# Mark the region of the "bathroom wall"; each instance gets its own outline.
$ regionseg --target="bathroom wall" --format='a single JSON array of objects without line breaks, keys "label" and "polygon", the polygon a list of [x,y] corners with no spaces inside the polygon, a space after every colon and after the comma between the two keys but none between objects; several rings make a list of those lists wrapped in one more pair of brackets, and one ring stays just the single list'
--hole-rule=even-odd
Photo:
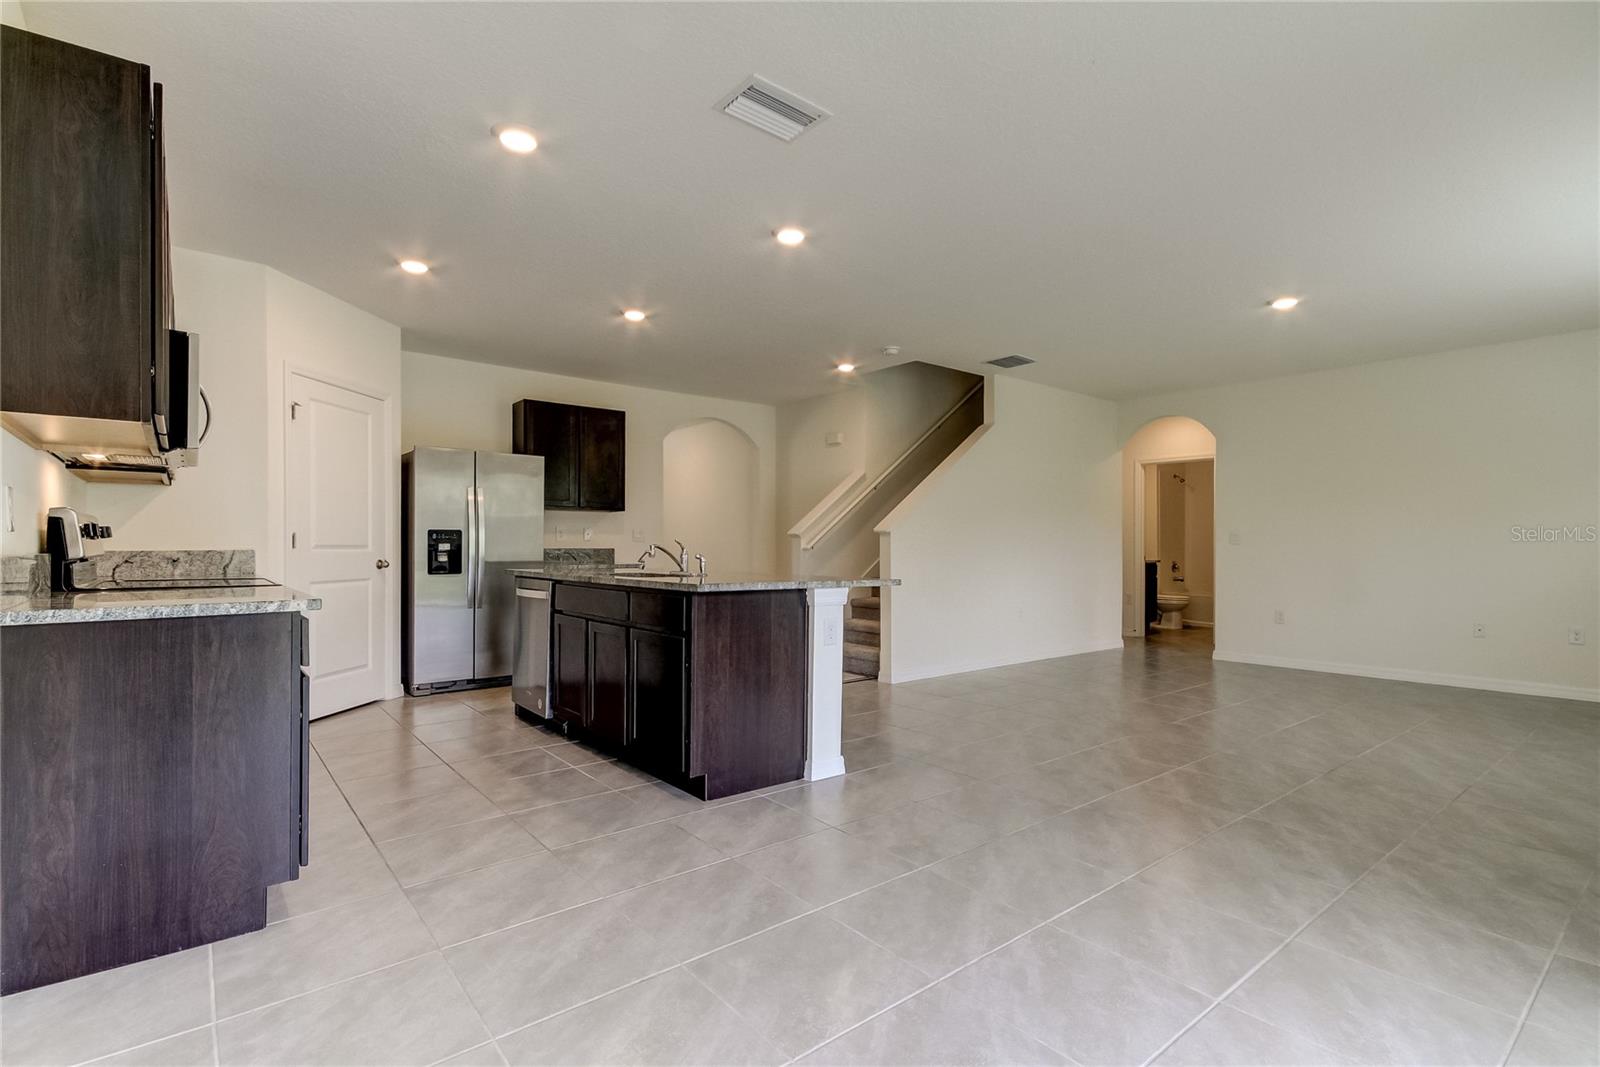
[{"label": "bathroom wall", "polygon": [[1184,565],[1186,591],[1190,598],[1190,604],[1183,614],[1186,622],[1210,625],[1214,620],[1214,463],[1209,461],[1183,463],[1183,473],[1187,480],[1185,488],[1185,552]]},{"label": "bathroom wall", "polygon": [[1187,497],[1186,486],[1179,480],[1184,476],[1185,464],[1161,464],[1155,468],[1157,475],[1158,511],[1156,549],[1149,557],[1161,560],[1158,572],[1158,592],[1163,594],[1186,593],[1188,572],[1186,537],[1186,517]]}]

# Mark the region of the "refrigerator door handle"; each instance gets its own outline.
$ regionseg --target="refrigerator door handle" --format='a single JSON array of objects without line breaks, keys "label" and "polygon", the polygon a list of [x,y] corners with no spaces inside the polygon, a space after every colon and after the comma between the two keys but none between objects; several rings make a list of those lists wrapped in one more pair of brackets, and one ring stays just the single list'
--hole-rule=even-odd
[{"label": "refrigerator door handle", "polygon": [[467,518],[465,536],[465,547],[466,605],[470,608],[476,607],[477,595],[476,581],[477,573],[477,560],[479,553],[476,508],[476,492],[474,487],[468,486],[466,490]]},{"label": "refrigerator door handle", "polygon": [[487,536],[485,514],[484,493],[482,487],[475,490],[477,538],[476,565],[477,569],[474,587],[474,608],[483,608],[483,591],[487,550]]}]

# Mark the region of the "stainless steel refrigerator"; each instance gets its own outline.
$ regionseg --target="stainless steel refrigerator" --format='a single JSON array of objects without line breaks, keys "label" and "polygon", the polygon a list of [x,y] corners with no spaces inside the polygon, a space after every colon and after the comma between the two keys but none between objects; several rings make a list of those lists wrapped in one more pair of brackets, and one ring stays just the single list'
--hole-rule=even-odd
[{"label": "stainless steel refrigerator", "polygon": [[511,683],[517,628],[515,583],[508,570],[543,560],[544,457],[441,448],[415,448],[402,458],[402,499],[404,527],[402,669],[404,687],[410,695]]}]

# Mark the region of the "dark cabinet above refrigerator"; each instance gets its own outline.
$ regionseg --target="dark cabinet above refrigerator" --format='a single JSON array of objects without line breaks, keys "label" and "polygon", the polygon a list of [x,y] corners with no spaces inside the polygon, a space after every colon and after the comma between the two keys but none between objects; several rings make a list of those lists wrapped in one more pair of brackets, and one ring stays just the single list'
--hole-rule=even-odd
[{"label": "dark cabinet above refrigerator", "polygon": [[625,511],[625,415],[624,411],[525,399],[513,404],[513,452],[545,457],[545,505],[547,509],[606,511]]}]

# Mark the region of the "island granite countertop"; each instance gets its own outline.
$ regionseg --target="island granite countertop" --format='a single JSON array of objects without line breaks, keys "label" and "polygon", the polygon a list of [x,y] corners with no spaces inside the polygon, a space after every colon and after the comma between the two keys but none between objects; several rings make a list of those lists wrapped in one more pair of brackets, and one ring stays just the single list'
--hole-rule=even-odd
[{"label": "island granite countertop", "polygon": [[694,574],[685,575],[560,565],[548,568],[511,568],[510,573],[515,576],[535,578],[550,581],[628,589],[649,589],[688,592],[738,592],[800,590],[828,588],[876,588],[901,584],[899,579],[827,577],[795,578],[766,574],[713,573],[704,577]]},{"label": "island granite countertop", "polygon": [[310,611],[321,609],[321,600],[285,586],[262,586],[71,593],[56,593],[48,596],[0,595],[0,626],[155,619]]}]

